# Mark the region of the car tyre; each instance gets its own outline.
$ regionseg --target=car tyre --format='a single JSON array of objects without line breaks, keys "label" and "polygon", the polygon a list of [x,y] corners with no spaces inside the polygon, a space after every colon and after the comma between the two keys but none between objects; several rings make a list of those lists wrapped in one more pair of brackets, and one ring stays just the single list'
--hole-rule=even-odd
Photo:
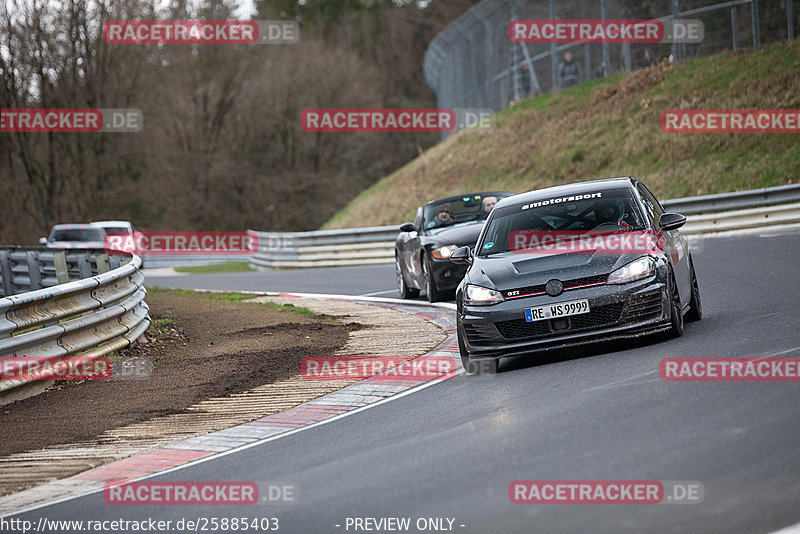
[{"label": "car tyre", "polygon": [[430,303],[441,301],[446,299],[447,293],[437,289],[433,277],[432,269],[430,267],[430,261],[427,256],[424,256],[422,263],[423,267],[423,275],[425,279],[425,288],[427,299]]},{"label": "car tyre", "polygon": [[697,279],[692,259],[690,255],[689,262],[691,278],[691,291],[690,308],[685,317],[687,321],[694,322],[702,319],[702,307]]},{"label": "car tyre", "polygon": [[416,298],[419,294],[419,290],[409,288],[405,280],[400,261],[399,256],[396,255],[395,261],[396,275],[399,293],[401,298],[406,299]]},{"label": "car tyre", "polygon": [[670,322],[671,326],[668,332],[670,338],[677,338],[682,336],[684,332],[684,319],[681,305],[679,292],[672,269],[669,269],[669,283],[668,287],[670,299]]},{"label": "car tyre", "polygon": [[470,359],[469,355],[462,337],[461,328],[457,328],[457,334],[458,344],[462,362],[466,374],[470,375],[491,374],[495,374],[498,372],[499,364],[499,359],[474,361]]}]

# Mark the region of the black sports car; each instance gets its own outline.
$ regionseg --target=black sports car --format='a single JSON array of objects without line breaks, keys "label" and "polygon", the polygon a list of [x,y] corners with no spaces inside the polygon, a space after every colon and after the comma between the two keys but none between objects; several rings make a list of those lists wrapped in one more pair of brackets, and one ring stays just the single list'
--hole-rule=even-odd
[{"label": "black sports car", "polygon": [[487,217],[496,203],[501,199],[511,196],[509,192],[484,192],[452,197],[430,202],[418,208],[414,223],[403,223],[395,243],[395,254],[396,274],[399,291],[402,298],[412,298],[419,295],[420,290],[424,289],[429,301],[434,302],[450,297],[466,271],[466,266],[453,264],[449,260],[450,253],[457,248],[466,245],[473,246]]},{"label": "black sports car", "polygon": [[685,238],[677,231],[687,219],[678,213],[667,213],[644,184],[632,177],[575,183],[517,195],[499,202],[488,219],[475,246],[456,249],[450,256],[452,262],[470,266],[456,293],[458,341],[464,367],[468,373],[496,372],[500,357],[608,339],[639,336],[646,333],[667,332],[676,337],[683,334],[684,320],[700,320],[702,313],[698,284]]}]

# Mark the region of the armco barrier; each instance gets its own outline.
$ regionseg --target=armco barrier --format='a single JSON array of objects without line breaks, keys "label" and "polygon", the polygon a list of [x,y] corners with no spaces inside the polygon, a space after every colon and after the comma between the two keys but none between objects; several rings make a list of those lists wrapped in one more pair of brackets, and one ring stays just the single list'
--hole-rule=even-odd
[{"label": "armco barrier", "polygon": [[[124,263],[113,269],[108,268],[108,257],[98,252],[66,252],[41,249],[3,247],[0,251],[4,260],[0,264],[3,280],[17,289],[26,283],[50,286],[16,294],[10,293],[0,299],[0,357],[40,357],[46,359],[67,358],[77,361],[96,359],[128,346],[141,337],[150,325],[149,310],[145,300],[144,277],[140,271],[141,259],[137,256],[115,256]],[[90,271],[88,277],[58,284],[48,283],[71,275],[73,263],[82,267],[76,267],[78,274],[94,267],[96,274]],[[32,383],[13,379],[0,381],[0,395]],[[20,271],[18,257],[23,253],[31,270],[25,275]],[[52,267],[56,273],[52,278],[48,273]]]},{"label": "armco barrier", "polygon": [[[385,264],[394,263],[394,242],[399,231],[399,225],[292,233],[255,232],[259,239],[259,252],[250,257],[250,265],[256,268],[298,268]],[[682,232],[688,236],[763,227],[800,224],[800,184],[782,186],[722,194],[672,199],[662,202],[665,209],[690,216]]]}]

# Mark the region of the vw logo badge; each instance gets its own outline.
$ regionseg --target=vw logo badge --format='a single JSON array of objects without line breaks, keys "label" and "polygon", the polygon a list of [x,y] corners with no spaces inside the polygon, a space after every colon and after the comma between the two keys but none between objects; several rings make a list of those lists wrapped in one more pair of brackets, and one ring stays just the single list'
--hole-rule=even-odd
[{"label": "vw logo badge", "polygon": [[553,279],[548,281],[545,287],[547,294],[551,296],[556,296],[560,295],[563,291],[563,285],[561,281],[557,279]]}]

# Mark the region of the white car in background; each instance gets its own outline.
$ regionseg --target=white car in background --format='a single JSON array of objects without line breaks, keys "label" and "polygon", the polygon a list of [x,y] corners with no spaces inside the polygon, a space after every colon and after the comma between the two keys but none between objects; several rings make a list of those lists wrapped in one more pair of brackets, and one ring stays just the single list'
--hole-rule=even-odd
[{"label": "white car in background", "polygon": [[118,220],[108,220],[106,221],[99,221],[91,222],[90,225],[101,227],[108,234],[125,234],[134,235],[136,231],[131,222]]},{"label": "white car in background", "polygon": [[105,245],[106,232],[102,227],[91,224],[60,224],[53,226],[48,238],[44,237],[40,238],[40,243],[50,248],[71,249],[103,249]]}]

